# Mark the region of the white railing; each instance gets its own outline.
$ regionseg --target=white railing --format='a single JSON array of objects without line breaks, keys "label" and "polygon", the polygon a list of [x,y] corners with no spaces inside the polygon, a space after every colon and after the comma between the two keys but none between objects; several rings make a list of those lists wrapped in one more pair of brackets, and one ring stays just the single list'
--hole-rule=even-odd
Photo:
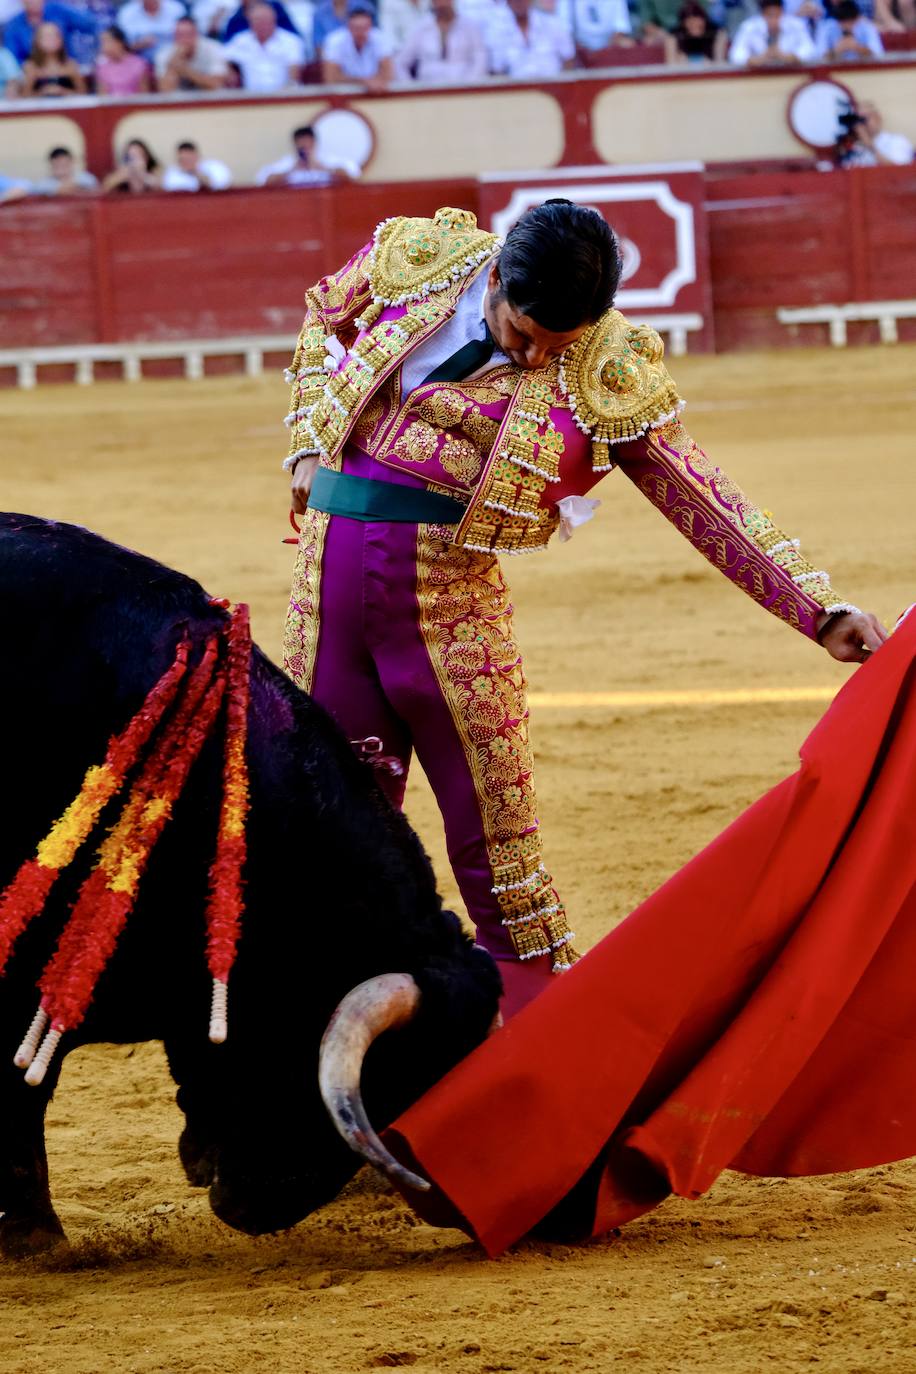
[{"label": "white railing", "polygon": [[[95,364],[100,363],[120,364],[122,380],[140,381],[144,360],[181,359],[185,378],[195,380],[205,376],[205,358],[237,356],[243,359],[245,376],[254,377],[263,373],[265,353],[279,353],[291,359],[296,339],[290,334],[198,340],[183,340],[59,346],[0,351],[0,369],[15,367],[18,387],[28,389],[37,386],[39,367],[53,365],[73,366],[76,384],[89,386],[95,379]],[[632,323],[646,323],[668,337],[671,356],[681,356],[687,352],[688,335],[703,328],[703,317],[695,313],[658,316],[634,313]]]},{"label": "white railing", "polygon": [[847,344],[847,324],[851,321],[877,321],[881,343],[896,343],[898,339],[897,320],[916,317],[916,300],[855,303],[840,305],[824,305],[795,308],[779,308],[777,314],[780,322],[787,325],[800,324],[827,324],[829,328],[830,345],[841,347]]}]

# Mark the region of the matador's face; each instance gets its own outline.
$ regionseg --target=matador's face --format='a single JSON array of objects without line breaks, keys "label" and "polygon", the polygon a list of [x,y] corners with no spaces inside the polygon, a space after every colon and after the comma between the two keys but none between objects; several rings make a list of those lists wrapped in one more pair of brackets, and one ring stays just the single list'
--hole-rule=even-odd
[{"label": "matador's face", "polygon": [[516,366],[525,370],[537,370],[545,367],[558,357],[590,327],[587,322],[573,330],[562,332],[548,330],[526,315],[515,309],[505,297],[500,295],[500,279],[496,264],[490,270],[484,308],[486,322],[499,347]]}]

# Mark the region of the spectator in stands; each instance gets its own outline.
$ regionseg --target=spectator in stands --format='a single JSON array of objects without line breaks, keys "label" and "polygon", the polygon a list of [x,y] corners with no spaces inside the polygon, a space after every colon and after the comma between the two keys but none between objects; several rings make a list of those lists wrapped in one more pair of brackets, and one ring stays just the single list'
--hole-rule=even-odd
[{"label": "spectator in stands", "polygon": [[238,34],[250,28],[249,13],[254,3],[267,3],[273,9],[277,22],[278,28],[294,34],[299,33],[284,4],[279,0],[244,0],[244,3],[232,12],[226,24],[222,35],[223,41],[227,42]]},{"label": "spectator in stands", "polygon": [[381,30],[388,40],[394,53],[399,55],[411,38],[422,21],[428,18],[431,10],[430,0],[379,0],[378,11],[378,23]]},{"label": "spectator in stands", "polygon": [[66,50],[72,57],[74,39],[80,34],[96,35],[97,29],[95,20],[90,16],[55,0],[23,0],[23,9],[6,24],[4,43],[20,64],[24,64],[31,54],[37,28],[44,22],[56,24],[63,35]]},{"label": "spectator in stands", "polygon": [[300,83],[306,56],[304,43],[300,37],[278,27],[275,11],[270,4],[258,0],[248,10],[249,28],[235,35],[225,46],[225,57],[240,69],[244,90],[260,93],[270,93]]},{"label": "spectator in stands", "polygon": [[57,98],[68,95],[86,93],[86,82],[76,63],[66,52],[63,33],[57,24],[44,22],[36,29],[31,54],[23,65],[23,94],[27,97]]},{"label": "spectator in stands", "polygon": [[842,163],[843,167],[899,166],[912,164],[914,157],[914,145],[905,135],[887,132],[883,126],[883,118],[875,105],[869,101],[858,106],[858,112],[863,118],[862,122],[856,125],[853,130],[854,144]]},{"label": "spectator in stands", "polygon": [[331,32],[346,26],[349,0],[320,0],[315,11],[313,27],[313,36],[314,48],[319,57],[323,54],[324,43]]},{"label": "spectator in stands", "polygon": [[186,17],[179,20],[176,26],[174,42],[161,50],[156,59],[157,88],[162,92],[222,89],[228,84],[228,66],[222,45],[218,42],[201,35],[194,20]]},{"label": "spectator in stands", "polygon": [[191,16],[202,34],[215,39],[221,39],[228,21],[235,11],[233,0],[196,0],[191,6]]},{"label": "spectator in stands", "polygon": [[599,51],[631,36],[632,24],[629,8],[625,0],[560,0],[555,12],[572,35],[576,47],[593,51]]},{"label": "spectator in stands", "polygon": [[293,132],[293,153],[260,169],[256,177],[256,185],[265,187],[288,186],[304,188],[329,186],[335,182],[359,179],[359,169],[355,163],[319,156],[317,149],[317,139],[313,126],[302,126]]},{"label": "spectator in stands", "polygon": [[61,146],[52,149],[48,156],[49,175],[32,184],[32,194],[44,196],[59,196],[92,194],[99,190],[98,179],[85,169],[78,170],[73,154],[68,148]]},{"label": "spectator in stands", "polygon": [[678,24],[680,11],[683,0],[638,0],[638,10],[640,30],[642,41],[649,44],[659,43],[663,44],[667,35],[673,34]]},{"label": "spectator in stands", "polygon": [[666,60],[673,64],[700,64],[725,61],[728,44],[727,32],[715,23],[699,0],[686,0],[679,13],[678,24],[674,34],[666,36]]},{"label": "spectator in stands", "polygon": [[530,0],[507,0],[506,5],[501,5],[487,34],[491,71],[520,79],[550,79],[573,63],[574,47],[570,32],[558,17],[533,7]]},{"label": "spectator in stands", "polygon": [[391,48],[387,39],[374,24],[372,8],[363,0],[350,0],[346,26],[332,31],[325,41],[322,53],[323,80],[327,83],[358,82],[368,90],[373,91],[384,89],[394,77]]},{"label": "spectator in stands", "polygon": [[420,22],[397,56],[399,74],[405,78],[412,77],[427,84],[446,83],[472,85],[485,80],[488,70],[488,57],[486,43],[481,28],[471,20],[456,15],[453,0],[432,0],[432,13]]},{"label": "spectator in stands", "polygon": [[173,40],[177,23],[186,13],[184,5],[178,0],[128,0],[118,11],[118,25],[126,35],[132,49],[154,63],[159,52]]},{"label": "spectator in stands", "polygon": [[22,70],[19,63],[11,52],[4,46],[0,46],[0,98],[9,100],[20,96],[22,92]]},{"label": "spectator in stands", "polygon": [[229,188],[232,183],[232,175],[227,165],[216,159],[202,158],[198,146],[189,140],[178,143],[176,150],[176,162],[165,169],[162,180],[162,190],[170,192],[197,192],[203,190],[219,191]]},{"label": "spectator in stands", "polygon": [[877,26],[869,19],[864,17],[856,0],[840,0],[834,11],[833,17],[823,19],[819,24],[815,37],[815,44],[819,56],[830,62],[841,62],[867,60],[883,57],[884,48]]},{"label": "spectator in stands", "polygon": [[120,165],[111,172],[104,180],[102,186],[103,191],[139,194],[157,190],[161,187],[162,171],[161,166],[147,144],[142,139],[132,139],[126,146],[122,155]]},{"label": "spectator in stands", "polygon": [[95,87],[98,94],[120,96],[130,95],[149,91],[151,85],[149,64],[140,55],[130,51],[125,33],[117,26],[110,26],[102,32],[100,43],[101,51],[95,65]]},{"label": "spectator in stands", "polygon": [[803,19],[784,13],[783,0],[762,0],[760,14],[746,19],[737,30],[728,55],[729,61],[734,65],[752,68],[775,67],[790,67],[816,60],[817,53],[806,23]]}]

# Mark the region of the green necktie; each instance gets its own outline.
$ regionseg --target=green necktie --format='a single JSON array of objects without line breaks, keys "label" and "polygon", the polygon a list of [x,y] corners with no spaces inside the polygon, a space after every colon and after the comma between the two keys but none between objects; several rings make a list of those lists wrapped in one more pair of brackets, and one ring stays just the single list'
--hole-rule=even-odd
[{"label": "green necktie", "polygon": [[435,382],[461,380],[475,372],[490,359],[495,350],[496,344],[487,324],[483,320],[485,335],[483,339],[468,342],[447,358],[424,379],[422,385]]}]

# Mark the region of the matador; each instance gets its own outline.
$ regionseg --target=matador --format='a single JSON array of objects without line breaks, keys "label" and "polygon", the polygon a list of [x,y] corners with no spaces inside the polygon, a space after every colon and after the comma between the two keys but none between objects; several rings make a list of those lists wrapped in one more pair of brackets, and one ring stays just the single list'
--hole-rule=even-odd
[{"label": "matador", "polygon": [[681,401],[662,360],[663,344],[655,330],[630,323],[611,306],[620,273],[614,234],[597,212],[561,200],[529,210],[501,243],[466,210],[443,208],[430,218],[389,218],[347,264],[306,293],[307,311],[291,368],[290,451],[294,506],[303,516],[284,646],[290,677],[332,713],[359,751],[375,761],[388,798],[400,807],[414,749],[443,814],[450,862],[479,940],[500,964],[510,1014],[577,959],[567,917],[543,858],[533,777],[525,677],[500,558],[543,549],[560,526],[569,529],[591,512],[585,494],[608,473],[618,468],[711,563],[765,609],[844,660],[860,660],[885,639],[881,624],[835,594],[827,575],[699,449],[680,421]]}]

